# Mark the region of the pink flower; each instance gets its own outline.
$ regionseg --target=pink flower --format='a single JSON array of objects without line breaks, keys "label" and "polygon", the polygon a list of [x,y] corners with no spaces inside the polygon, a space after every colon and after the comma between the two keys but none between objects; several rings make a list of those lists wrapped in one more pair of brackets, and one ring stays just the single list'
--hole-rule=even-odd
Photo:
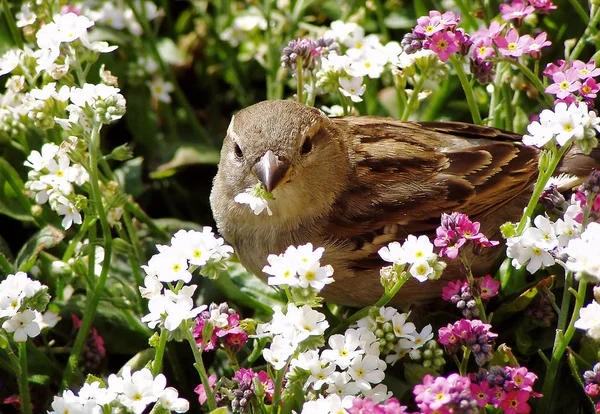
[{"label": "pink flower", "polygon": [[590,397],[594,398],[598,396],[600,392],[600,387],[599,385],[594,383],[590,383],[585,386],[585,391]]},{"label": "pink flower", "polygon": [[512,4],[501,4],[499,8],[502,15],[502,19],[506,21],[513,20],[517,20],[517,25],[520,25],[522,19],[526,17],[535,11],[535,8],[532,6],[527,6],[526,3],[521,0],[514,0]]},{"label": "pink flower", "polygon": [[569,69],[565,72],[555,72],[552,76],[554,83],[548,86],[545,90],[546,93],[553,94],[559,99],[563,99],[570,95],[581,87],[581,83],[578,79],[576,71]]},{"label": "pink flower", "polygon": [[417,25],[413,31],[414,33],[429,37],[436,33],[445,29],[445,25],[442,23],[441,14],[439,11],[434,10],[429,12],[429,16],[423,16],[417,19]]},{"label": "pink flower", "polygon": [[505,383],[505,389],[510,390],[512,386],[515,389],[527,391],[529,394],[533,391],[532,387],[537,378],[536,374],[528,371],[527,367],[510,367],[506,366],[505,370],[510,376],[510,380]]},{"label": "pink flower", "polygon": [[559,60],[557,61],[558,65],[551,63],[547,64],[547,65],[543,72],[542,71],[543,76],[550,77],[552,77],[555,73],[559,72],[563,72],[569,67],[569,63],[567,61],[563,60]]},{"label": "pink flower", "polygon": [[512,391],[507,394],[501,404],[502,410],[503,408],[505,414],[525,414],[530,412],[530,407],[527,403],[530,396],[529,392],[522,390],[517,391]]},{"label": "pink flower", "polygon": [[530,2],[535,9],[539,13],[545,14],[549,14],[549,11],[557,9],[557,6],[553,4],[551,0],[530,0]]},{"label": "pink flower", "polygon": [[[199,384],[194,390],[194,392],[198,394],[198,398],[200,405],[204,404],[207,400],[207,396],[206,391],[203,385],[204,384]],[[210,388],[214,391],[214,385],[217,381],[217,377],[216,374],[213,374],[209,376],[208,380]]]},{"label": "pink flower", "polygon": [[450,281],[447,286],[443,287],[442,292],[442,299],[446,300],[447,301],[451,301],[452,297],[459,294],[461,290],[461,288],[466,284],[468,287],[468,281],[464,280],[465,281]]},{"label": "pink flower", "polygon": [[488,299],[497,295],[500,286],[500,282],[494,280],[490,275],[486,275],[483,279],[479,279],[480,287],[480,295],[481,299]]},{"label": "pink flower", "polygon": [[473,46],[474,50],[473,52],[473,56],[476,60],[481,61],[485,60],[495,55],[495,51],[492,45],[492,38],[481,38],[474,41]]},{"label": "pink flower", "polygon": [[578,60],[572,61],[571,67],[575,70],[577,75],[580,80],[585,80],[589,78],[594,77],[600,76],[600,68],[596,67],[595,61],[591,61],[587,63]]},{"label": "pink flower", "polygon": [[437,247],[442,247],[439,256],[445,256],[453,260],[458,257],[459,249],[466,243],[466,239],[458,237],[458,233],[453,230],[446,229],[442,227],[438,227],[436,230],[437,237],[434,241],[434,245]]},{"label": "pink flower", "polygon": [[491,402],[491,396],[490,392],[491,388],[487,381],[484,381],[479,384],[471,383],[470,390],[472,396],[476,399],[478,406],[483,407]]},{"label": "pink flower", "polygon": [[597,95],[597,93],[600,89],[600,87],[592,77],[586,79],[584,83],[582,84],[580,89],[579,91],[581,95],[585,98],[591,99],[595,99]]},{"label": "pink flower", "polygon": [[494,39],[494,42],[499,49],[500,53],[505,56],[514,57],[520,57],[526,51],[530,44],[533,39],[529,35],[525,35],[520,37],[516,29],[512,28],[507,33],[506,37],[499,36]]},{"label": "pink flower", "polygon": [[477,30],[470,38],[474,41],[482,39],[488,39],[492,40],[498,36],[503,30],[506,25],[505,23],[501,24],[496,21],[492,21],[488,29],[484,27]]},{"label": "pink flower", "polygon": [[459,49],[459,43],[454,32],[437,32],[431,37],[431,41],[429,47],[430,50],[434,51],[442,62],[446,62],[449,58],[451,54],[457,52]]},{"label": "pink flower", "polygon": [[534,38],[528,46],[526,53],[533,57],[535,59],[539,59],[541,56],[541,50],[542,48],[550,46],[552,43],[546,40],[547,38],[547,32],[543,32]]}]

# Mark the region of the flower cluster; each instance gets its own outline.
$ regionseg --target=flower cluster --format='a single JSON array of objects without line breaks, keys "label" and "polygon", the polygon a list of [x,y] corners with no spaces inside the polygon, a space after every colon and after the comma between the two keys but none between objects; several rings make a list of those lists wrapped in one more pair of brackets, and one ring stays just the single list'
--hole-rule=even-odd
[{"label": "flower cluster", "polygon": [[592,338],[597,341],[600,341],[600,304],[597,300],[593,300],[592,302],[585,307],[581,308],[579,312],[579,318],[575,322],[574,326],[579,329],[585,330],[588,336]]},{"label": "flower cluster", "polygon": [[268,265],[263,268],[263,272],[270,275],[267,281],[269,285],[286,287],[307,289],[311,289],[317,292],[321,291],[326,285],[332,283],[334,280],[332,276],[334,272],[331,265],[321,266],[320,261],[324,252],[324,248],[320,247],[313,250],[313,245],[309,243],[298,247],[292,246],[288,247],[284,253],[279,255],[270,255],[267,257]]},{"label": "flower cluster", "polygon": [[427,236],[422,235],[418,237],[410,234],[404,243],[392,242],[387,246],[380,249],[378,253],[384,261],[393,263],[397,274],[401,274],[408,265],[408,273],[421,282],[438,279],[446,266],[444,262],[438,261],[438,255],[433,252],[434,246],[430,241]]},{"label": "flower cluster", "polygon": [[600,258],[598,252],[598,247],[600,244],[600,223],[592,222],[587,225],[580,237],[570,240],[564,251],[568,256],[568,260],[566,263],[568,269],[575,273],[578,278],[584,277],[592,280],[596,283],[600,282]]},{"label": "flower cluster", "polygon": [[593,367],[592,370],[588,370],[584,372],[583,376],[585,383],[584,389],[587,395],[596,401],[596,412],[600,408],[600,404],[597,400],[600,395],[600,363],[596,363]]},{"label": "flower cluster", "polygon": [[473,285],[466,279],[459,281],[451,281],[447,286],[442,289],[442,299],[453,303],[462,313],[465,318],[473,319],[479,317],[479,311],[476,304],[476,298],[478,297],[483,300],[489,299],[497,295],[501,283],[496,281],[489,275],[484,276],[486,277],[474,279]]},{"label": "flower cluster", "polygon": [[549,63],[542,74],[546,77],[551,78],[553,83],[546,88],[545,92],[556,96],[558,102],[564,102],[568,104],[572,104],[576,102],[585,102],[589,107],[593,107],[594,101],[600,88],[595,79],[600,75],[600,68],[597,68],[595,61],[585,62],[578,60],[570,62],[559,60],[558,65],[553,63]]},{"label": "flower cluster", "polygon": [[[247,341],[248,337],[246,333],[240,325],[240,316],[231,308],[225,302],[219,305],[212,303],[207,310],[202,311],[196,319],[196,326],[194,327],[193,334],[199,347],[203,350],[209,350],[216,349],[220,347],[230,349],[235,352],[239,350]],[[209,338],[204,338],[205,330],[212,331]],[[210,329],[206,326],[210,324]]]},{"label": "flower cluster", "polygon": [[[271,403],[274,391],[274,383],[268,376],[266,371],[255,372],[251,369],[242,368],[235,372],[232,378],[223,380],[221,386],[215,390],[215,399],[220,406],[230,405],[233,412],[240,413],[249,413],[259,398],[261,403],[265,402]],[[194,391],[199,395],[199,400],[200,404],[204,404],[207,398],[204,387],[201,383]],[[216,382],[216,376],[212,375],[208,382]]]},{"label": "flower cluster", "polygon": [[175,289],[164,289],[163,283],[179,282],[186,283],[191,282],[193,268],[200,267],[201,274],[210,275],[216,275],[223,267],[233,251],[231,247],[225,244],[222,238],[217,238],[210,227],[204,227],[202,231],[189,230],[180,230],[171,238],[171,245],[157,245],[159,253],[152,256],[147,265],[142,266],[147,275],[144,280],[144,287],[139,287],[142,297],[149,299],[148,306],[150,313],[142,318],[142,322],[147,322],[150,328],[154,329],[160,324],[170,331],[174,331],[186,320],[190,320],[206,309],[206,305],[194,308],[194,303],[192,297],[198,285],[190,285],[179,287]]},{"label": "flower cluster", "polygon": [[[534,273],[541,268],[555,264],[555,258],[566,252],[570,243],[581,243],[578,238],[581,232],[581,225],[580,221],[581,207],[577,202],[569,206],[562,217],[553,222],[541,214],[534,219],[534,226],[529,227],[519,236],[515,236],[507,238],[507,256],[512,259],[513,266],[519,268],[526,266],[527,271]],[[586,254],[584,250],[581,254]],[[574,261],[572,266],[576,266]]]},{"label": "flower cluster", "polygon": [[528,413],[530,409],[528,401],[530,397],[540,397],[542,395],[533,391],[533,385],[537,378],[535,374],[524,367],[496,366],[492,366],[488,371],[482,368],[476,373],[470,374],[471,385],[470,388],[471,394],[476,400],[479,407],[486,407],[486,405],[490,405],[496,408],[500,408],[507,413]]},{"label": "flower cluster", "polygon": [[471,221],[468,216],[462,213],[454,212],[450,215],[443,213],[441,217],[441,226],[436,229],[437,236],[433,243],[437,247],[441,247],[440,256],[445,256],[451,259],[455,259],[458,255],[462,246],[471,241],[474,249],[478,250],[489,247],[497,246],[500,242],[488,240],[484,234],[480,232],[480,223]]},{"label": "flower cluster", "polygon": [[328,56],[330,52],[339,52],[339,45],[332,39],[325,38],[321,37],[314,41],[308,38],[300,38],[296,40],[291,40],[288,45],[283,50],[281,60],[282,67],[288,68],[291,71],[295,71],[300,61],[303,69],[310,70],[319,69],[321,65],[321,58]]},{"label": "flower cluster", "polygon": [[408,321],[409,313],[399,313],[394,307],[382,307],[378,309],[374,308],[367,317],[360,319],[357,323],[357,327],[367,329],[375,334],[379,344],[379,350],[382,355],[386,355],[386,363],[394,364],[408,354],[412,360],[417,360],[424,359],[423,364],[427,366],[438,367],[444,364],[443,359],[435,349],[430,349],[429,344],[434,343],[432,329],[431,325],[426,325],[419,333],[414,324]]},{"label": "flower cluster", "polygon": [[475,412],[477,406],[477,402],[470,389],[471,385],[470,379],[455,373],[446,377],[434,377],[428,374],[423,378],[423,383],[415,386],[413,390],[415,397],[415,401],[421,412],[425,413],[441,412],[442,408],[446,412]]},{"label": "flower cluster", "polygon": [[130,366],[124,366],[121,377],[112,373],[108,378],[108,387],[99,381],[86,382],[76,395],[72,390],[66,390],[60,397],[56,396],[51,404],[52,410],[48,414],[71,413],[84,413],[101,412],[113,409],[127,409],[136,414],[141,414],[149,404],[154,404],[169,412],[183,413],[189,411],[189,401],[179,397],[178,392],[175,388],[166,387],[166,377],[162,374],[158,374],[155,378],[147,367],[132,374]]},{"label": "flower cluster", "polygon": [[448,324],[448,326],[439,329],[439,342],[444,345],[447,352],[452,355],[456,354],[461,349],[472,352],[478,365],[482,365],[492,358],[493,347],[497,334],[490,331],[491,325],[478,320],[461,319],[453,324]]},{"label": "flower cluster", "polygon": [[557,145],[561,147],[568,145],[572,142],[585,153],[588,154],[597,146],[598,142],[596,135],[600,130],[600,120],[594,111],[589,111],[586,103],[582,102],[569,104],[565,102],[560,102],[555,105],[554,110],[546,109],[541,112],[539,117],[539,121],[534,121],[527,126],[528,135],[523,135],[523,143],[541,148],[543,147],[556,148]]},{"label": "flower cluster", "polygon": [[[93,372],[97,372],[101,366],[106,356],[106,350],[103,337],[99,334],[96,328],[91,328],[82,352],[82,360],[81,362],[85,368],[86,372],[92,373]],[[73,322],[74,334],[80,329],[82,322],[74,313],[71,316]]]},{"label": "flower cluster", "polygon": [[33,150],[24,164],[31,169],[25,187],[33,193],[36,201],[41,204],[48,202],[52,209],[63,217],[62,224],[63,228],[68,229],[74,224],[82,224],[82,218],[77,206],[77,197],[74,190],[74,185],[82,186],[89,181],[89,175],[87,171],[81,164],[75,163],[71,164],[67,151],[52,143],[43,144],[40,152]]},{"label": "flower cluster", "polygon": [[49,299],[47,292],[47,286],[42,285],[39,281],[30,279],[25,272],[16,272],[18,273],[8,275],[0,284],[0,320],[4,320],[1,326],[7,333],[11,333],[15,342],[23,342],[27,341],[28,337],[35,337],[40,334],[41,329],[55,325],[58,320],[56,313],[48,312],[45,316],[41,313],[47,306]]},{"label": "flower cluster", "polygon": [[362,414],[366,413],[379,414],[402,414],[406,413],[407,407],[401,405],[396,398],[391,398],[384,403],[374,403],[371,399],[357,397],[352,400],[352,406],[347,409],[348,414]]},{"label": "flower cluster", "polygon": [[271,322],[257,326],[257,336],[272,336],[270,347],[263,350],[263,356],[268,363],[272,365],[275,370],[279,370],[285,367],[291,358],[299,347],[321,339],[325,331],[329,326],[324,314],[312,309],[308,304],[298,308],[295,304],[291,303],[287,305],[287,312],[284,314],[281,308],[276,308]]}]

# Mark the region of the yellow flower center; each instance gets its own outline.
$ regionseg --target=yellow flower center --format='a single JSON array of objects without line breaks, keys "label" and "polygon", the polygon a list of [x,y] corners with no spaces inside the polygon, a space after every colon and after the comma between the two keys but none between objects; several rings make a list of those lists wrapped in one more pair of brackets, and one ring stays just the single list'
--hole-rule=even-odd
[{"label": "yellow flower center", "polygon": [[509,49],[507,50],[513,51],[517,49],[517,44],[515,43],[509,43],[507,47]]},{"label": "yellow flower center", "polygon": [[311,281],[315,279],[315,273],[310,271],[305,274],[306,281],[307,280]]}]

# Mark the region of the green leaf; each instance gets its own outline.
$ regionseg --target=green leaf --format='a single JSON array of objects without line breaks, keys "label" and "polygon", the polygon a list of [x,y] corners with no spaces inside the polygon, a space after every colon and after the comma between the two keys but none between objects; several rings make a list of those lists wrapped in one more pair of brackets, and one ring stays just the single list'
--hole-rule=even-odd
[{"label": "green leaf", "polygon": [[414,385],[422,383],[424,376],[428,374],[436,377],[440,375],[436,371],[432,369],[419,364],[407,363],[404,366],[404,375],[406,379],[410,384]]},{"label": "green leaf", "polygon": [[221,407],[212,411],[210,414],[227,414],[228,412],[228,408],[226,407]]},{"label": "green leaf", "polygon": [[119,168],[115,170],[115,175],[124,193],[127,193],[134,197],[138,197],[145,192],[145,186],[142,180],[142,169],[143,157],[137,157],[126,162]]},{"label": "green leaf", "polygon": [[581,393],[587,397],[586,399],[590,404],[590,412],[594,412],[595,404],[591,397],[587,393],[583,392],[585,385],[582,379],[582,373],[578,366],[576,359],[577,355],[569,346],[567,349],[567,359],[570,370],[571,373],[576,382],[580,385],[581,389]]},{"label": "green leaf", "polygon": [[501,288],[500,293],[502,297],[511,296],[523,290],[526,270],[525,267],[518,269],[516,269],[512,266],[510,258],[506,258],[500,267],[494,279],[501,282]]},{"label": "green leaf", "polygon": [[519,363],[513,354],[511,348],[505,344],[501,344],[494,353],[491,360],[489,362],[489,366],[512,366],[514,367],[519,366]]},{"label": "green leaf", "polygon": [[0,213],[21,221],[33,221],[30,209],[30,201],[23,195],[24,184],[16,171],[4,158],[0,157]]},{"label": "green leaf", "polygon": [[501,322],[509,316],[522,311],[526,308],[537,295],[539,293],[539,289],[543,286],[550,289],[554,282],[554,275],[544,279],[539,282],[533,287],[527,290],[515,299],[510,302],[502,304],[496,311],[493,318],[495,324],[496,323]]},{"label": "green leaf", "polygon": [[50,382],[50,377],[47,375],[30,375],[28,378],[28,382],[37,384],[42,385],[48,385]]},{"label": "green leaf", "polygon": [[139,352],[130,359],[125,365],[130,367],[132,372],[140,370],[148,366],[149,362],[153,360],[155,356],[155,348],[148,348]]},{"label": "green leaf", "polygon": [[177,149],[172,159],[166,163],[159,166],[154,172],[150,173],[150,177],[154,179],[163,179],[171,176],[175,174],[177,168],[184,166],[203,164],[209,164],[213,165],[219,163],[220,154],[218,150],[214,148],[199,144],[186,144]]},{"label": "green leaf", "polygon": [[15,267],[22,271],[28,271],[33,266],[38,255],[42,251],[51,248],[59,244],[65,238],[65,233],[53,226],[49,225],[34,234],[25,244],[21,249],[16,258]]}]

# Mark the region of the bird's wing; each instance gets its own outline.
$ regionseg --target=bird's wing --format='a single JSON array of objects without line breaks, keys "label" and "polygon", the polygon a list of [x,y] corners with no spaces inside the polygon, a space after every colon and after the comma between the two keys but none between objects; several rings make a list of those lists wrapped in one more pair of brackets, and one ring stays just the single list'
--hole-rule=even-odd
[{"label": "bird's wing", "polygon": [[433,234],[443,212],[459,211],[477,220],[496,212],[516,197],[530,189],[536,177],[538,150],[518,143],[521,136],[486,127],[452,122],[430,123],[403,122],[380,118],[359,118],[346,117],[332,119],[341,129],[345,129],[350,141],[348,145],[354,171],[351,187],[338,199],[326,230],[334,239],[352,241],[357,249],[365,249],[364,254],[375,259],[372,252],[392,240],[402,240],[409,234]]}]

